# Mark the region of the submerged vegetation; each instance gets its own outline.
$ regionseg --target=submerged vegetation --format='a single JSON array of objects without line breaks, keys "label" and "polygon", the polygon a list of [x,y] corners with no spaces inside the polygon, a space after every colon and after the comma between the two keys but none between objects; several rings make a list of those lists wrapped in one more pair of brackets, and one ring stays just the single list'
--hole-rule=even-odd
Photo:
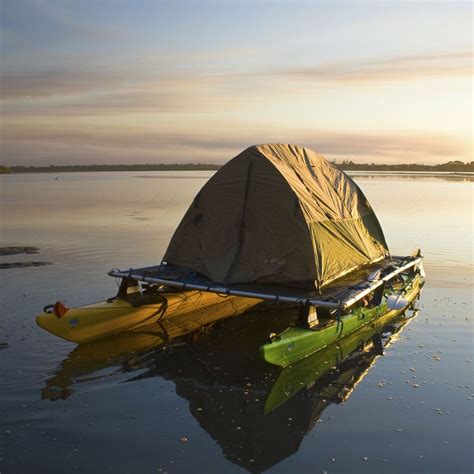
[{"label": "submerged vegetation", "polygon": [[[87,165],[60,165],[38,166],[4,166],[0,165],[0,174],[21,173],[33,173],[37,172],[46,173],[71,172],[126,171],[200,171],[217,170],[222,166],[215,164],[207,164],[191,163],[181,164],[155,164]],[[434,165],[412,164],[394,164],[356,163],[349,160],[345,160],[341,162],[332,162],[340,169],[350,171],[383,171],[406,172],[474,172],[474,162],[451,161],[446,163]]]}]

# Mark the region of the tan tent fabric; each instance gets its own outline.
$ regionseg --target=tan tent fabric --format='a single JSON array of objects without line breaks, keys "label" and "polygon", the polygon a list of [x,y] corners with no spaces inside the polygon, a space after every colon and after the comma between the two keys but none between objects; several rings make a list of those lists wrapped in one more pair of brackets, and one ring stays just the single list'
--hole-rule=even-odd
[{"label": "tan tent fabric", "polygon": [[389,255],[381,227],[365,196],[351,178],[313,151],[299,146],[282,144],[268,144],[250,147],[228,162],[208,181],[195,198],[174,234],[164,257],[168,264],[187,267],[216,283],[232,284],[241,283],[264,283],[297,286],[320,289],[335,279],[359,267],[383,259]]}]

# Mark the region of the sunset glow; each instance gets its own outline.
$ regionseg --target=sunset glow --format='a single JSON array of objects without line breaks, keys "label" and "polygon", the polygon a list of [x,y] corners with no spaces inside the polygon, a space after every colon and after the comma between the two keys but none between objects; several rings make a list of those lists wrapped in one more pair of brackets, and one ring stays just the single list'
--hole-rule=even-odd
[{"label": "sunset glow", "polygon": [[11,165],[83,164],[98,163],[222,163],[251,144],[269,142],[300,143],[326,155],[329,159],[387,163],[439,163],[453,160],[472,161],[472,31],[470,2],[210,2],[95,1],[73,2],[6,0],[1,6],[2,77],[1,163]]}]

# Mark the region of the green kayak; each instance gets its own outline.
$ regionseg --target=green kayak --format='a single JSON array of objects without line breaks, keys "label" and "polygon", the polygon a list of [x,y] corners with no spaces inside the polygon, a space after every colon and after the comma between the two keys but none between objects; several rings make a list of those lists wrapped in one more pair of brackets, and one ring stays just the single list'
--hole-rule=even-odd
[{"label": "green kayak", "polygon": [[[402,275],[403,280],[401,286],[397,288],[389,287],[383,291],[383,295],[379,305],[372,307],[364,307],[360,305],[351,307],[349,311],[337,317],[330,319],[323,320],[313,328],[299,327],[289,327],[279,334],[271,336],[269,342],[260,347],[260,355],[266,361],[277,366],[286,367],[305,357],[318,351],[349,335],[368,324],[384,316],[392,317],[405,311],[419,294],[424,281],[423,275],[419,273],[408,275]],[[403,296],[404,306],[396,309],[390,309],[387,301],[402,294]]]},{"label": "green kayak", "polygon": [[[311,386],[321,379],[329,372],[341,367],[343,363],[348,362],[350,366],[360,367],[353,361],[368,351],[374,353],[372,359],[375,360],[382,350],[390,344],[392,336],[400,331],[415,316],[416,310],[412,314],[404,313],[393,316],[388,313],[342,339],[282,370],[267,397],[265,405],[265,414],[269,413],[283,404],[303,389]],[[381,337],[385,327],[390,327],[390,338],[383,343],[383,348],[374,351],[374,338]],[[343,388],[347,395],[354,389],[352,382]]]}]

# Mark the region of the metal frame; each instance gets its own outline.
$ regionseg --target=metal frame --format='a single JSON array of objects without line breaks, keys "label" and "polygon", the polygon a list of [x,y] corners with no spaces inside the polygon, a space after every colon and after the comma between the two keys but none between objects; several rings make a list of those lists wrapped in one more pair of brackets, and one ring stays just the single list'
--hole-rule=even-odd
[{"label": "metal frame", "polygon": [[412,267],[413,267],[422,262],[423,257],[418,257],[404,265],[403,265],[387,275],[369,285],[366,289],[362,290],[352,297],[342,303],[342,308],[345,309],[351,306],[358,301],[379,287],[385,283],[389,281],[397,275]]},{"label": "metal frame", "polygon": [[315,298],[303,298],[294,296],[276,295],[234,289],[218,286],[209,286],[151,277],[135,273],[138,269],[120,270],[112,270],[108,272],[109,276],[121,278],[131,278],[135,280],[149,283],[153,283],[183,290],[192,290],[222,294],[230,296],[238,296],[259,299],[268,301],[289,303],[312,306],[343,310],[348,308],[397,275],[410,268],[422,262],[423,257],[418,257],[403,265],[384,277],[371,283],[365,288],[347,300],[334,302]]}]

